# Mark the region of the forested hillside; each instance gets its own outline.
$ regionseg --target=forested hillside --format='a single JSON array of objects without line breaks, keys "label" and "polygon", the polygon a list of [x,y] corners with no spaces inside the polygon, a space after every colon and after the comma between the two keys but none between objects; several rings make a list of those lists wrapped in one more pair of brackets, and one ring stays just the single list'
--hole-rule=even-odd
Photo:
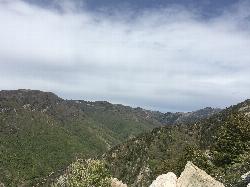
[{"label": "forested hillside", "polygon": [[151,133],[146,133],[139,136],[113,148],[108,153],[104,155],[104,160],[108,162],[110,171],[113,175],[126,183],[130,186],[147,186],[159,175],[172,171],[179,175],[183,169],[187,161],[191,161],[227,186],[246,186],[246,181],[241,181],[241,176],[250,170],[250,99],[246,101],[226,109],[221,112],[201,121],[188,124],[179,124],[171,126],[167,126],[154,129]]},{"label": "forested hillside", "polygon": [[19,90],[17,91],[1,91],[0,96],[0,181],[8,186],[25,185],[29,186],[38,182],[52,173],[63,169],[78,157],[84,158],[98,155],[109,149],[110,147],[122,142],[129,137],[133,137],[140,133],[148,131],[155,127],[162,125],[156,122],[150,121],[134,114],[129,111],[122,112],[119,108],[124,108],[121,106],[117,107],[106,102],[92,102],[63,100],[52,93],[26,90]]},{"label": "forested hillside", "polygon": [[[153,128],[174,123],[186,114],[189,119],[196,121],[219,111],[216,109],[210,109],[207,113],[197,116],[192,113],[166,113],[154,112],[147,110],[120,105],[115,105],[104,101],[90,102],[79,100],[65,100],[52,93],[32,90],[14,90],[12,91],[0,91],[0,181],[8,186],[25,185],[29,185],[41,182],[45,178],[47,179],[49,175],[55,175],[60,171],[67,167],[71,162],[77,158],[82,158],[95,157],[103,153],[112,147],[121,143],[128,139],[135,137],[141,133],[151,131]],[[179,116],[173,120],[171,116],[175,116]]]}]

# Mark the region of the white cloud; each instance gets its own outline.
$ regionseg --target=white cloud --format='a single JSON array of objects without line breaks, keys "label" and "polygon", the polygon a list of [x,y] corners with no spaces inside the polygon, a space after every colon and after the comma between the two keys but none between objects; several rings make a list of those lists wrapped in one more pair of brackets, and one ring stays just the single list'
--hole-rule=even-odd
[{"label": "white cloud", "polygon": [[131,12],[125,11],[109,16],[105,14],[94,14],[87,11],[76,12],[72,5],[63,4],[65,12],[60,12],[50,9],[44,9],[18,0],[8,1],[0,0],[0,89],[7,89],[26,88],[48,90],[54,91],[60,95],[70,98],[97,100],[105,100],[155,109],[166,110],[191,110],[207,106],[216,106],[220,107],[237,102],[249,97],[250,89],[250,34],[247,29],[249,13],[241,4],[233,8],[233,12],[226,11],[221,16],[206,20],[201,19],[192,11],[178,7],[171,7],[160,10],[149,11],[133,17]]}]

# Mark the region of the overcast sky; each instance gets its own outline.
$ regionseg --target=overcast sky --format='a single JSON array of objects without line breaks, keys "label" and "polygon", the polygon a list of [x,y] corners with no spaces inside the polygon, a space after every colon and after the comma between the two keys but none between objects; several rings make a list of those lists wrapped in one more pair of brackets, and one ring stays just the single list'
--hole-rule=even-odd
[{"label": "overcast sky", "polygon": [[64,98],[68,99],[101,100],[133,106],[138,106],[149,109],[164,111],[191,111],[208,106],[215,107],[223,107],[237,103],[250,97],[250,1],[214,0],[176,0],[148,0],[142,1],[126,0],[81,0],[70,1],[62,0],[25,0],[0,0],[0,89],[17,89],[21,88],[51,91]]}]

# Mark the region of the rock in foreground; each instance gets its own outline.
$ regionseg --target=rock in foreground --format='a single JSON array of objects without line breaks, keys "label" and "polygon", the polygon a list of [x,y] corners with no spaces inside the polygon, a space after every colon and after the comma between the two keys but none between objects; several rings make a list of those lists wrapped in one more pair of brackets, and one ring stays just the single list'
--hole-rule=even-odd
[{"label": "rock in foreground", "polygon": [[116,178],[113,178],[111,182],[111,187],[127,187],[127,185],[122,183],[122,181],[120,181]]},{"label": "rock in foreground", "polygon": [[174,173],[170,172],[169,173],[158,176],[156,180],[149,186],[152,187],[224,187],[224,185],[213,178],[204,171],[195,166],[192,162],[188,162],[185,167],[184,171],[182,172],[180,177],[177,179],[176,175]]},{"label": "rock in foreground", "polygon": [[192,162],[188,162],[185,167],[184,171],[182,172],[180,177],[178,179],[177,183],[177,187],[216,187],[223,187],[225,186],[221,183],[217,181],[212,177],[209,175],[204,171],[195,166]]},{"label": "rock in foreground", "polygon": [[177,178],[175,174],[171,172],[169,172],[169,173],[158,176],[154,182],[153,180],[153,183],[149,186],[152,187],[176,187],[177,183]]}]

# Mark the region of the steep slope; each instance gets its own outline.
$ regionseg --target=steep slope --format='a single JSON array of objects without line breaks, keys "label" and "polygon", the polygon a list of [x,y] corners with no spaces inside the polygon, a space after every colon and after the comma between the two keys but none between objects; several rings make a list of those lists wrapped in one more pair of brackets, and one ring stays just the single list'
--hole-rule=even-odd
[{"label": "steep slope", "polygon": [[26,90],[0,91],[0,181],[4,183],[8,186],[25,185],[30,185],[41,181],[52,173],[63,169],[77,157],[87,157],[96,156],[116,145],[121,143],[130,138],[136,137],[138,134],[150,131],[154,128],[164,125],[188,121],[196,121],[218,112],[218,110],[212,109],[205,113],[200,112],[184,113],[166,113],[154,112],[147,110],[120,105],[115,105],[104,101],[90,102],[79,100],[65,100],[52,93],[33,90]]},{"label": "steep slope", "polygon": [[228,186],[246,186],[245,182],[240,180],[240,176],[250,170],[250,121],[249,117],[250,107],[250,99],[244,102],[226,109],[214,115],[207,119],[191,124],[180,124],[158,128],[155,129],[150,133],[143,134],[136,138],[129,140],[125,143],[115,147],[104,155],[104,159],[108,164],[111,171],[114,176],[131,186],[148,186],[157,176],[171,171],[179,175],[183,169],[187,161],[191,161],[211,175]]},{"label": "steep slope", "polygon": [[61,99],[52,93],[29,90],[17,90],[15,91],[1,91],[0,96],[0,181],[4,183],[8,186],[16,186],[17,184],[27,186],[39,182],[51,173],[63,169],[73,161],[77,157],[90,157],[102,153],[112,146],[140,133],[148,131],[153,128],[161,124],[147,120],[128,111],[122,113],[117,111],[117,107],[106,102],[96,102],[92,103],[83,101],[70,101]]}]

